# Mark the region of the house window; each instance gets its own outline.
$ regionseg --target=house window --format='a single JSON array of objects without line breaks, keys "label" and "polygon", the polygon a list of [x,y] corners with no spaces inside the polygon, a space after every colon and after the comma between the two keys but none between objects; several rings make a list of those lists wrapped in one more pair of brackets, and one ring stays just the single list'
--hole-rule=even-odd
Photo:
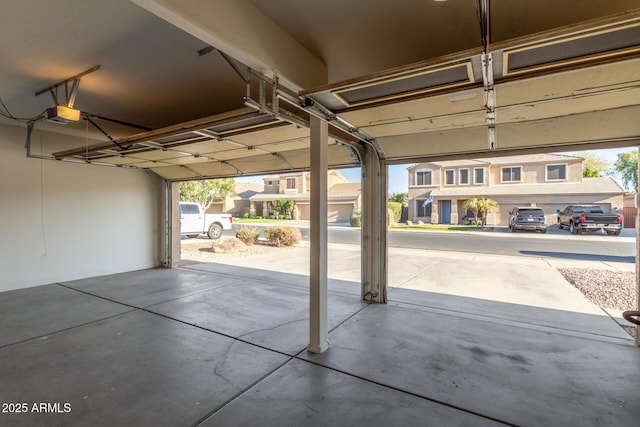
[{"label": "house window", "polygon": [[474,168],[474,184],[484,184],[484,168]]},{"label": "house window", "polygon": [[272,186],[272,181],[268,181],[268,186]]},{"label": "house window", "polygon": [[296,187],[296,178],[287,178],[286,181],[286,188],[289,189],[295,189]]},{"label": "house window", "polygon": [[445,170],[445,185],[454,185],[454,170]]},{"label": "house window", "polygon": [[546,166],[546,180],[567,180],[567,164],[551,164]]},{"label": "house window", "polygon": [[425,186],[432,185],[432,178],[431,171],[417,171],[416,174],[416,185],[421,186]]},{"label": "house window", "polygon": [[425,203],[426,199],[416,199],[416,207],[417,217],[430,217],[432,213],[432,207],[433,203],[429,203],[425,205]]},{"label": "house window", "polygon": [[459,172],[459,185],[468,185],[470,182],[469,169],[460,169]]},{"label": "house window", "polygon": [[502,170],[502,182],[520,182],[521,180],[521,169],[523,169],[520,166],[516,167],[503,167]]}]

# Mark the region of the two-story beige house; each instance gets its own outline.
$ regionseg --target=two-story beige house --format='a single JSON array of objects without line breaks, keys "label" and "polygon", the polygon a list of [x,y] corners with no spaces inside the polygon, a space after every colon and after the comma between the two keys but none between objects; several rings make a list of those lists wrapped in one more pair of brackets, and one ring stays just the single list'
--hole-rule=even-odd
[{"label": "two-story beige house", "polygon": [[556,212],[571,204],[600,204],[605,211],[623,210],[624,188],[612,177],[582,178],[582,157],[552,154],[537,154],[479,159],[446,161],[415,164],[408,168],[409,220],[431,223],[456,224],[471,219],[473,213],[463,210],[463,203],[472,197],[493,199],[500,205],[497,213],[487,215],[487,225],[509,225],[509,211],[515,206],[536,206],[544,209],[549,224],[556,223]]},{"label": "two-story beige house", "polygon": [[[289,199],[295,202],[294,215],[299,219],[310,220],[310,172],[298,172],[278,175],[264,176],[264,187],[262,192],[253,195],[249,198],[250,204],[249,211],[250,215],[257,215],[268,217],[274,214],[272,202],[278,199]],[[328,222],[349,222],[351,215],[356,212],[360,212],[361,202],[361,183],[349,183],[339,170],[330,170],[327,175],[328,197]]]},{"label": "two-story beige house", "polygon": [[254,183],[244,182],[235,182],[234,187],[234,192],[223,199],[216,199],[207,210],[206,213],[227,213],[232,215],[235,217],[240,217],[245,213],[249,212],[250,208],[250,197],[263,191],[263,185]]}]

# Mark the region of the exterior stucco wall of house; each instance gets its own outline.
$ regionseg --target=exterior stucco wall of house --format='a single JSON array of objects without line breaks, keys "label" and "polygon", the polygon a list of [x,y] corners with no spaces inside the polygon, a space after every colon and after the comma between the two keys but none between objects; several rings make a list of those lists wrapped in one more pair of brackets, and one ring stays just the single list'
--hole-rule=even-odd
[{"label": "exterior stucco wall of house", "polygon": [[[564,164],[567,168],[567,177],[566,182],[579,182],[582,178],[582,165],[580,161],[562,159],[554,162],[540,163],[515,163],[492,165],[489,172],[491,185],[495,185],[502,184],[506,185],[542,183],[549,182],[546,178],[546,169],[547,165]],[[502,181],[502,170],[507,167],[522,167],[522,172],[521,181],[517,182],[506,182]]]},{"label": "exterior stucco wall of house", "polygon": [[[502,226],[509,224],[509,211],[517,206],[541,206],[546,212],[549,224],[555,224],[557,219],[556,211],[561,210],[571,204],[600,204],[605,211],[613,211],[617,208],[621,213],[623,205],[623,190],[610,183],[603,187],[601,182],[597,187],[608,190],[590,193],[591,185],[582,179],[582,159],[565,156],[545,156],[544,161],[531,161],[524,156],[521,163],[518,158],[511,158],[503,164],[495,162],[491,164],[458,162],[438,164],[422,163],[408,168],[409,195],[408,218],[413,221],[434,222],[443,222],[443,201],[451,201],[450,224],[472,219],[463,208],[463,203],[471,197],[486,197],[495,200],[499,205],[499,210],[493,215],[487,215],[488,224]],[[485,182],[479,185],[472,181],[466,185],[459,185],[459,169],[468,168],[471,172],[478,167],[485,167]],[[416,171],[432,170],[440,185],[420,186],[416,185]],[[517,182],[502,182],[502,167],[521,167],[521,180]],[[547,179],[547,165],[566,165],[566,180]],[[420,205],[429,195],[433,195],[435,200],[432,206],[430,216],[420,215]],[[530,194],[523,185],[530,185],[530,188],[543,188],[546,184],[553,184],[549,189],[549,193],[539,194]],[[565,182],[575,187],[575,183],[581,183],[578,188],[584,189],[577,194],[563,192],[562,187]],[[452,170],[455,178],[454,185],[444,185],[445,170]],[[474,188],[478,188],[478,193],[474,194]]]}]

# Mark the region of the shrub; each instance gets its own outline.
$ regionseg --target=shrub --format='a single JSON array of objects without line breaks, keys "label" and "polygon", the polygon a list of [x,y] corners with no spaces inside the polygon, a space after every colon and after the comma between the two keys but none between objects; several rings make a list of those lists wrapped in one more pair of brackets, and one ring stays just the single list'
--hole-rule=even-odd
[{"label": "shrub", "polygon": [[350,225],[353,227],[361,227],[361,215],[358,213],[353,213],[350,218]]},{"label": "shrub", "polygon": [[241,227],[236,234],[236,238],[242,241],[245,245],[250,246],[255,244],[258,238],[259,234],[259,229],[252,227]]},{"label": "shrub", "polygon": [[243,216],[243,218],[247,219],[250,218],[250,214],[247,212],[245,212]]},{"label": "shrub", "polygon": [[393,217],[389,218],[390,222],[397,223],[399,223],[401,219],[402,211],[402,203],[394,202],[388,202],[388,209],[393,212]]},{"label": "shrub", "polygon": [[293,227],[285,226],[279,227],[278,225],[273,227],[267,227],[264,232],[265,237],[268,243],[274,246],[280,247],[285,246],[290,246],[294,245],[299,242],[301,238],[301,234],[299,229]]}]

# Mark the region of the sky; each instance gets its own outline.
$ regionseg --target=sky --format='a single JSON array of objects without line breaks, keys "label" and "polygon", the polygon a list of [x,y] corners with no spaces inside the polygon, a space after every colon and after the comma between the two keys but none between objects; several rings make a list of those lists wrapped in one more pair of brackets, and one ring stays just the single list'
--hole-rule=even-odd
[{"label": "sky", "polygon": [[[407,169],[412,163],[389,166],[389,186],[388,191],[390,194],[408,192],[408,182]],[[589,150],[589,152],[606,160],[612,167],[617,158],[617,154],[623,152],[627,152],[635,150],[634,146],[620,149]],[[355,168],[341,169],[339,170],[349,182],[360,182],[360,167]],[[243,177],[234,179],[239,182],[251,182],[263,184],[262,176],[257,176],[253,177]],[[564,152],[559,154],[575,155],[581,152]],[[611,175],[615,177],[619,179],[616,175]]]}]

